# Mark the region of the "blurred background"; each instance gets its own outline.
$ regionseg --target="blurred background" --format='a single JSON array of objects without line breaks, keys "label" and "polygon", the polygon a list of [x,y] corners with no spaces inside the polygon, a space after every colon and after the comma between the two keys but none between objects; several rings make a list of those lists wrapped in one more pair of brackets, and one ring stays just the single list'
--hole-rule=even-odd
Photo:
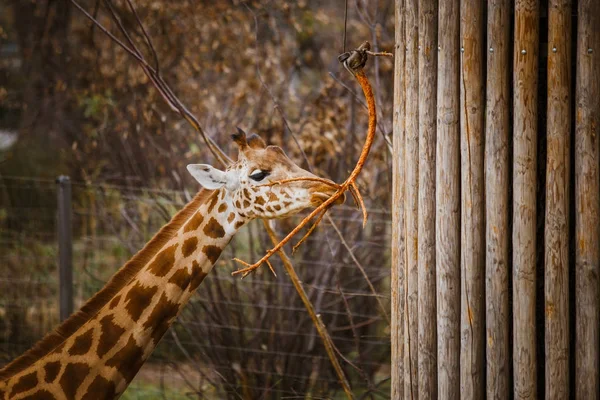
[{"label": "blurred background", "polygon": [[[0,4],[0,367],[26,350],[59,322],[58,292],[57,175],[68,175],[72,180],[74,305],[79,307],[182,206],[200,189],[184,168],[188,163],[217,163],[196,132],[184,120],[169,109],[136,62],[67,1],[3,0]],[[228,137],[238,126],[280,146],[300,165],[341,183],[355,164],[366,136],[367,114],[361,89],[336,60],[343,49],[345,1],[171,1],[137,0],[135,6],[156,47],[163,77],[208,133],[233,158],[236,153]],[[255,261],[271,246],[259,220],[241,230],[125,394],[125,399],[215,399],[344,398],[317,333],[287,275],[274,257],[277,278],[263,268],[243,281],[231,277],[233,256]],[[362,230],[360,214],[350,201],[330,212],[340,233],[325,221],[292,259],[310,297],[330,333],[357,399],[389,398],[389,257],[391,181],[392,62],[388,59],[371,59],[365,68],[374,87],[378,111],[377,138],[359,182],[371,218]],[[347,49],[369,40],[376,50],[393,51],[393,1],[348,0]],[[103,0],[80,0],[80,4],[116,35],[117,31]],[[142,34],[124,1],[111,1],[130,34],[142,44]],[[293,228],[302,216],[274,224],[281,236]]]}]

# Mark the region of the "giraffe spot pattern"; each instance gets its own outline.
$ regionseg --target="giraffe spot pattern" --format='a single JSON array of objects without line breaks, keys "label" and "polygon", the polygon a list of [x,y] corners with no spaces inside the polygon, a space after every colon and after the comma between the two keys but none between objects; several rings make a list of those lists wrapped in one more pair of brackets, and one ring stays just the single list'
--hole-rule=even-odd
[{"label": "giraffe spot pattern", "polygon": [[203,230],[206,235],[212,238],[221,238],[225,236],[225,232],[222,225],[214,218],[211,218],[207,224],[205,226]]},{"label": "giraffe spot pattern", "polygon": [[182,246],[182,253],[184,257],[188,257],[196,250],[198,242],[198,239],[195,237],[191,237],[186,240]]},{"label": "giraffe spot pattern", "polygon": [[18,394],[34,388],[38,383],[37,372],[33,372],[28,374],[21,377],[13,387],[9,398],[14,396]]},{"label": "giraffe spot pattern", "polygon": [[127,382],[129,382],[133,379],[144,362],[143,355],[143,350],[137,345],[132,335],[130,337],[126,345],[105,363],[109,367],[115,367]]},{"label": "giraffe spot pattern", "polygon": [[239,209],[240,207],[241,209],[241,204],[239,200],[236,200],[235,205],[235,207]]},{"label": "giraffe spot pattern", "polygon": [[250,207],[251,203],[247,200],[245,198],[243,202],[244,204],[244,208],[246,208]]},{"label": "giraffe spot pattern", "polygon": [[163,293],[159,301],[143,326],[146,329],[151,329],[151,336],[155,345],[156,345],[168,329],[173,318],[175,318],[179,310],[179,304],[169,301],[165,293]]},{"label": "giraffe spot pattern", "polygon": [[92,339],[93,329],[91,328],[84,333],[77,337],[69,350],[69,355],[82,355],[86,354],[89,350],[92,344]]},{"label": "giraffe spot pattern", "polygon": [[279,204],[275,204],[273,207],[276,211],[280,211],[281,210],[281,206]]},{"label": "giraffe spot pattern", "polygon": [[194,260],[192,266],[192,280],[190,286],[190,291],[194,291],[202,282],[206,276],[207,274],[203,272],[197,261]]},{"label": "giraffe spot pattern", "polygon": [[228,223],[230,223],[235,219],[235,215],[233,212],[229,214],[228,219],[227,218]]},{"label": "giraffe spot pattern", "polygon": [[61,365],[59,361],[55,361],[53,362],[49,362],[44,365],[45,379],[44,377],[45,382],[50,383],[54,382],[60,371]]},{"label": "giraffe spot pattern", "polygon": [[111,310],[115,308],[118,305],[121,298],[121,295],[118,295],[112,299],[109,305],[109,309]]},{"label": "giraffe spot pattern", "polygon": [[284,208],[285,207],[287,207],[291,205],[291,202],[285,201],[283,203]]},{"label": "giraffe spot pattern", "polygon": [[203,215],[199,212],[196,212],[185,225],[184,228],[184,232],[194,231],[198,229],[198,228],[202,223],[204,219]]},{"label": "giraffe spot pattern", "polygon": [[251,197],[251,195],[249,191],[245,188],[243,190],[243,194],[246,199],[250,199]]},{"label": "giraffe spot pattern", "polygon": [[[46,390],[39,390],[41,391],[37,391],[31,395],[26,397],[27,400],[56,400],[56,398],[53,394]],[[0,391],[0,395],[2,394]]]},{"label": "giraffe spot pattern", "polygon": [[186,288],[190,285],[191,277],[189,273],[186,268],[182,268],[175,272],[169,280],[168,282],[174,284],[178,286],[183,290],[188,289]]},{"label": "giraffe spot pattern", "polygon": [[100,320],[101,334],[97,348],[97,354],[100,358],[104,356],[114,345],[125,331],[125,329],[117,325],[113,321],[113,315],[108,315]]},{"label": "giraffe spot pattern", "polygon": [[261,196],[260,196],[255,199],[255,204],[261,205],[261,206],[265,204],[265,201],[263,197]]},{"label": "giraffe spot pattern", "polygon": [[90,367],[84,363],[69,363],[65,368],[61,378],[60,378],[59,382],[64,394],[66,399],[74,399],[78,389],[82,382],[88,375],[90,371]]},{"label": "giraffe spot pattern", "polygon": [[268,200],[271,201],[277,201],[278,199],[278,198],[273,192],[269,192],[268,195]]},{"label": "giraffe spot pattern", "polygon": [[218,213],[222,213],[227,209],[227,205],[226,203],[222,203],[222,205],[221,203],[217,210]]},{"label": "giraffe spot pattern", "polygon": [[207,245],[202,248],[203,252],[211,262],[213,264],[215,264],[219,257],[222,251],[222,249],[216,246],[212,245]]},{"label": "giraffe spot pattern", "polygon": [[152,262],[149,266],[149,271],[155,275],[159,277],[165,276],[169,271],[174,263],[175,259],[175,253],[177,246],[179,245],[175,244],[162,250],[157,254]]},{"label": "giraffe spot pattern", "polygon": [[100,398],[109,399],[114,399],[116,392],[116,388],[113,382],[108,380],[101,376],[97,376],[92,382],[89,387],[86,394],[82,398],[82,400],[96,400]]},{"label": "giraffe spot pattern", "polygon": [[65,346],[65,342],[63,342],[53,350],[52,354],[58,354],[62,353],[63,350]]},{"label": "giraffe spot pattern", "polygon": [[142,313],[149,305],[153,297],[157,291],[157,287],[143,287],[140,283],[136,283],[129,291],[126,297],[127,304],[125,307],[134,322],[137,322]]},{"label": "giraffe spot pattern", "polygon": [[244,225],[244,221],[239,221],[235,223],[235,229],[239,229],[240,227]]},{"label": "giraffe spot pattern", "polygon": [[213,209],[218,201],[219,198],[218,197],[219,192],[216,192],[211,196],[209,205],[207,211],[208,214],[211,213]]}]

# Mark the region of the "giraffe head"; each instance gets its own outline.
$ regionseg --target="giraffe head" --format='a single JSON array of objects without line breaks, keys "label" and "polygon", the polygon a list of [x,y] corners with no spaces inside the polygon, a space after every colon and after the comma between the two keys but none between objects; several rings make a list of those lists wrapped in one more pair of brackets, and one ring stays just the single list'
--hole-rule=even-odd
[{"label": "giraffe head", "polygon": [[[336,189],[331,181],[332,186],[322,182],[308,180],[269,185],[270,183],[293,178],[319,178],[313,174],[299,167],[277,146],[267,146],[263,140],[256,134],[246,136],[245,132],[238,128],[238,133],[231,135],[239,150],[238,160],[223,171],[207,164],[192,164],[187,166],[188,170],[199,183],[207,189],[224,191],[224,197],[240,214],[249,218],[283,218],[310,207],[317,207],[335,193]],[[343,196],[335,204],[344,203]]]}]

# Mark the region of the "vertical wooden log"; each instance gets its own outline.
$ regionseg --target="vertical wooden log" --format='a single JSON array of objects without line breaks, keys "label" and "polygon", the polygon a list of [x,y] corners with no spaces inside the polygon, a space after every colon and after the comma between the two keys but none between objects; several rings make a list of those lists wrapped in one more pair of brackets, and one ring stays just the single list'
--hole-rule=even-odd
[{"label": "vertical wooden log", "polygon": [[419,0],[419,7],[419,124],[419,148],[418,251],[418,371],[418,379],[419,399],[424,400],[437,398],[437,336],[436,313],[436,288],[435,203],[436,139],[437,47],[437,0]]},{"label": "vertical wooden log", "polygon": [[393,176],[392,237],[391,247],[392,251],[391,292],[392,300],[391,311],[392,315],[391,332],[392,359],[391,364],[391,397],[395,399],[403,399],[403,331],[404,297],[405,293],[404,286],[405,254],[404,221],[404,190],[405,186],[404,167],[404,149],[405,141],[404,118],[405,107],[404,102],[404,65],[405,61],[404,24],[403,18],[404,14],[404,0],[395,0],[395,54],[394,77],[393,147]]},{"label": "vertical wooden log", "polygon": [[576,241],[576,291],[575,387],[576,399],[600,399],[599,371],[600,323],[600,288],[599,284],[600,266],[600,215],[599,205],[600,199],[599,164],[600,156],[598,132],[600,105],[600,36],[600,8],[595,0],[579,0],[578,15],[576,89],[575,173]]},{"label": "vertical wooden log", "polygon": [[419,111],[418,40],[418,0],[406,0],[405,11],[405,39],[406,43],[405,64],[405,175],[406,182],[405,193],[405,207],[406,273],[405,279],[406,285],[405,312],[404,363],[405,367],[404,374],[404,394],[407,399],[416,400],[418,396],[418,264],[418,188],[419,140]]},{"label": "vertical wooden log", "polygon": [[485,260],[484,255],[484,190],[483,171],[484,149],[483,145],[484,111],[484,82],[483,73],[485,40],[483,32],[483,2],[479,0],[466,0],[461,2],[461,67],[460,88],[461,174],[461,342],[460,376],[461,397],[465,399],[483,399],[485,395],[484,388],[485,375],[484,358],[484,330],[485,326],[484,313],[485,308],[484,285]]},{"label": "vertical wooden log", "polygon": [[458,2],[454,0],[439,0],[438,62],[436,176],[436,259],[438,347],[438,392],[441,397],[455,399],[460,397],[459,355],[460,351],[460,193],[459,110],[459,11]]},{"label": "vertical wooden log", "polygon": [[568,238],[569,230],[569,179],[571,118],[570,113],[570,83],[571,7],[570,0],[550,0],[548,16],[548,94],[547,137],[545,242],[545,352],[546,356],[545,375],[546,399],[566,399],[569,394],[569,331],[568,322],[569,300],[568,286],[569,278]]},{"label": "vertical wooden log", "polygon": [[539,18],[539,0],[515,0],[515,27],[513,56],[514,74],[513,89],[514,93],[513,190],[513,230],[512,235],[513,257],[513,349],[514,400],[537,399],[536,334],[536,224],[537,127],[538,109],[537,105]]},{"label": "vertical wooden log", "polygon": [[509,60],[510,20],[510,0],[489,0],[488,5],[487,98],[485,158],[486,234],[486,320],[487,342],[487,399],[505,399],[509,397],[509,318],[508,303],[509,289],[508,285],[509,247],[508,189],[509,181],[508,156],[509,136],[509,100],[510,64]]}]

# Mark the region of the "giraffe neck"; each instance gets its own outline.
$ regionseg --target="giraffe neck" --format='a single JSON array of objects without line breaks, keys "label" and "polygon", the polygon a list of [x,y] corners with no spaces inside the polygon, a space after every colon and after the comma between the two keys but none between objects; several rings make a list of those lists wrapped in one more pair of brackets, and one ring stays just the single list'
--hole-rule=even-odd
[{"label": "giraffe neck", "polygon": [[246,218],[233,211],[231,200],[226,198],[223,191],[215,191],[136,274],[94,315],[86,321],[71,335],[52,351],[0,384],[0,398],[20,399],[35,395],[41,398],[72,398],[81,399],[114,398],[124,391],[193,293],[211,269],[237,230],[246,222]]}]

